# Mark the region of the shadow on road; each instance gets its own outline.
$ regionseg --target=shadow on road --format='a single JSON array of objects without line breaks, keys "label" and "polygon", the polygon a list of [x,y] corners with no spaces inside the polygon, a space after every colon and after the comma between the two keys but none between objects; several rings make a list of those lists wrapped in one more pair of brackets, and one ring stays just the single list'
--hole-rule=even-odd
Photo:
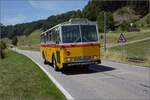
[{"label": "shadow on road", "polygon": [[62,71],[63,74],[70,75],[84,74],[89,74],[101,72],[110,71],[115,70],[115,68],[110,67],[102,65],[92,65],[87,68],[82,68],[82,66],[78,67],[76,66],[68,68],[66,68],[63,70]]}]

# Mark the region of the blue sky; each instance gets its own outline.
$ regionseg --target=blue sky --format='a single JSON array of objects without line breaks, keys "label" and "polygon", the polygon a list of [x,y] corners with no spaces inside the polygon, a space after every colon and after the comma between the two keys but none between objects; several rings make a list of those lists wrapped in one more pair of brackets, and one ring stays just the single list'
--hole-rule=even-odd
[{"label": "blue sky", "polygon": [[63,13],[67,11],[75,10],[80,9],[82,10],[84,6],[88,3],[88,0],[0,0],[0,22],[5,25],[13,25],[15,24],[28,22],[35,21],[41,19],[45,19],[51,15],[54,15]]}]

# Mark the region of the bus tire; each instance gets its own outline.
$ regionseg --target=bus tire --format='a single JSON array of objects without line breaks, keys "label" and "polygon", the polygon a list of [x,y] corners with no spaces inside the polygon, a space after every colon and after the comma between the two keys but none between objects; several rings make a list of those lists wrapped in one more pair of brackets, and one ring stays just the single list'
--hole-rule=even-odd
[{"label": "bus tire", "polygon": [[52,64],[54,68],[55,71],[59,71],[55,57],[54,55],[52,59]]},{"label": "bus tire", "polygon": [[48,62],[45,57],[44,53],[43,51],[42,56],[44,60],[44,64],[48,64]]},{"label": "bus tire", "polygon": [[44,60],[44,64],[49,64],[49,63],[45,58]]}]

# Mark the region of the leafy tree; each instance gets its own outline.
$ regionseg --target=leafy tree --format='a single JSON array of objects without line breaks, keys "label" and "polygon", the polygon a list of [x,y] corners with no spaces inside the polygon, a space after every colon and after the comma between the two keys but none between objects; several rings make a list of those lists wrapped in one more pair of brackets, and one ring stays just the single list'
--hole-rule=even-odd
[{"label": "leafy tree", "polygon": [[83,16],[81,10],[78,10],[72,14],[71,18],[82,18]]},{"label": "leafy tree", "polygon": [[114,30],[115,28],[114,23],[113,16],[111,12],[107,12],[101,11],[98,16],[97,19],[99,30],[100,32],[104,32],[104,12],[105,14],[105,22],[106,20],[105,25],[105,29],[110,30]]},{"label": "leafy tree", "polygon": [[104,32],[104,11],[100,12],[97,18],[98,25],[99,29],[100,32]]},{"label": "leafy tree", "polygon": [[3,59],[4,59],[5,55],[4,57],[4,53],[3,49],[0,49],[0,58]]},{"label": "leafy tree", "polygon": [[119,30],[124,31],[128,31],[130,27],[130,23],[125,21],[119,26]]},{"label": "leafy tree", "polygon": [[6,50],[6,43],[2,41],[0,41],[0,57],[2,60],[5,56],[4,51],[5,48]]},{"label": "leafy tree", "polygon": [[150,14],[148,14],[146,20],[146,25],[147,23],[150,27]]},{"label": "leafy tree", "polygon": [[[1,38],[6,37],[12,38],[12,37],[16,36],[25,35],[27,36],[31,34],[31,32],[37,29],[41,29],[46,30],[52,27],[57,24],[67,21],[71,18],[87,18],[92,21],[96,21],[97,20],[99,24],[100,28],[101,31],[103,26],[102,25],[103,21],[99,18],[102,18],[102,14],[99,14],[103,11],[107,12],[111,12],[107,15],[107,17],[109,20],[109,22],[107,22],[107,25],[110,30],[114,30],[114,22],[112,17],[112,13],[114,13],[117,9],[128,6],[132,9],[134,10],[136,15],[141,15],[139,16],[143,17],[149,13],[149,0],[89,0],[88,4],[84,7],[82,11],[79,10],[75,11],[71,11],[64,13],[56,15],[53,15],[49,17],[46,19],[35,21],[27,23],[18,24],[14,25],[12,25],[4,26],[1,22],[0,25],[1,32],[0,34]],[[148,20],[147,22],[149,22]]]},{"label": "leafy tree", "polygon": [[0,43],[0,49],[6,49],[7,45],[6,47],[6,43],[1,40]]},{"label": "leafy tree", "polygon": [[15,46],[17,46],[18,41],[17,37],[13,37],[11,43]]},{"label": "leafy tree", "polygon": [[89,0],[88,5],[85,6],[83,10],[83,17],[87,18],[92,21],[96,21],[96,19],[98,15],[98,14],[101,10],[101,4],[100,6],[99,1],[96,1],[92,0],[94,1],[90,1]]}]

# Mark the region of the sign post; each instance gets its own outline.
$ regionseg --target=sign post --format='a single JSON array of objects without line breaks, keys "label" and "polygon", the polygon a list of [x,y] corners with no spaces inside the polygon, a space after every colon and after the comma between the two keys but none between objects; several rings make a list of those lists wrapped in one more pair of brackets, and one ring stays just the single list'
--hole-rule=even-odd
[{"label": "sign post", "polygon": [[124,33],[121,33],[118,39],[118,44],[119,42],[121,46],[121,50],[122,62],[123,60],[123,47],[125,42],[127,41],[124,35],[122,34]]}]

